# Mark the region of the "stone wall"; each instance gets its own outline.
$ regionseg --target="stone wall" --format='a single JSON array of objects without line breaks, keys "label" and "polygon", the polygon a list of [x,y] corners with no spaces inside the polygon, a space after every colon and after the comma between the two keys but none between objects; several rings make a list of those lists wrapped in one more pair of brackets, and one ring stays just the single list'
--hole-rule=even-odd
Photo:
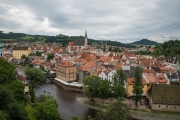
[{"label": "stone wall", "polygon": [[74,86],[68,85],[66,85],[58,81],[54,80],[52,80],[53,82],[64,89],[68,91],[74,91],[83,92],[83,87]]},{"label": "stone wall", "polygon": [[152,110],[156,110],[167,111],[180,112],[180,106],[178,105],[171,105],[157,104],[152,104],[151,106]]}]

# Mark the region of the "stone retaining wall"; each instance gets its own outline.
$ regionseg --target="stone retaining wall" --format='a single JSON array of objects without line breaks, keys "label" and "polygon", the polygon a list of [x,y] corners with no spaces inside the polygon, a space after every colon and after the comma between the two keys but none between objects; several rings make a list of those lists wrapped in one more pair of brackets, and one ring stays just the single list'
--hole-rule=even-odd
[{"label": "stone retaining wall", "polygon": [[66,85],[58,81],[54,80],[52,80],[53,82],[64,89],[68,91],[74,91],[83,92],[83,87],[81,85],[81,87],[69,85]]}]

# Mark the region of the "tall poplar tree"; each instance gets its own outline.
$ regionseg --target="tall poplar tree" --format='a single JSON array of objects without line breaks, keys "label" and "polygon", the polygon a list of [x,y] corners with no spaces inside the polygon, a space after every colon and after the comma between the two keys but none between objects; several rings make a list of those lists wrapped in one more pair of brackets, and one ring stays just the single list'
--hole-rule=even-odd
[{"label": "tall poplar tree", "polygon": [[142,80],[142,71],[141,67],[137,66],[135,69],[134,76],[135,79],[134,84],[134,88],[133,90],[134,96],[133,98],[134,100],[137,107],[138,100],[139,102],[142,98],[143,89],[142,91],[143,87]]},{"label": "tall poplar tree", "polygon": [[126,75],[122,69],[119,70],[114,74],[113,79],[113,84],[115,88],[114,89],[114,93],[115,97],[118,97],[123,98],[125,94],[124,86],[127,79]]}]

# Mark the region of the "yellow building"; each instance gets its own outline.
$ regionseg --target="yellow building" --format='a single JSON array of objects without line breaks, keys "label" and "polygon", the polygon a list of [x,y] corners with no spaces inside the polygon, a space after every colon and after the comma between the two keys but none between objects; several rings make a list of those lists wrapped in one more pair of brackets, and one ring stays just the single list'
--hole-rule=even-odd
[{"label": "yellow building", "polygon": [[63,61],[57,65],[56,71],[57,79],[58,77],[61,81],[62,80],[66,82],[75,81],[77,76],[76,77],[77,69],[76,71],[76,66],[72,65],[69,60],[65,60]]},{"label": "yellow building", "polygon": [[[126,86],[126,91],[127,97],[131,97],[135,94],[133,92],[134,86],[134,78],[128,78]],[[142,96],[146,96],[147,90],[147,84],[145,80],[146,79],[142,79],[143,88],[143,92]]]},{"label": "yellow building", "polygon": [[16,58],[20,59],[23,54],[26,56],[30,56],[29,55],[32,51],[33,50],[29,47],[15,47],[12,52],[12,55]]}]

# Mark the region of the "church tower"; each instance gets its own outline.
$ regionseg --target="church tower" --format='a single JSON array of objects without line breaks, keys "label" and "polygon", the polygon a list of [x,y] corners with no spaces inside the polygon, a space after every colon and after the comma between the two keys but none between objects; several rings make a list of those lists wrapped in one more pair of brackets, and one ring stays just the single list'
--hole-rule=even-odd
[{"label": "church tower", "polygon": [[88,45],[88,40],[87,35],[87,31],[85,31],[85,47],[89,46]]},{"label": "church tower", "polygon": [[4,52],[2,48],[4,48],[2,46],[1,39],[0,42],[0,57],[3,57],[4,56]]}]

